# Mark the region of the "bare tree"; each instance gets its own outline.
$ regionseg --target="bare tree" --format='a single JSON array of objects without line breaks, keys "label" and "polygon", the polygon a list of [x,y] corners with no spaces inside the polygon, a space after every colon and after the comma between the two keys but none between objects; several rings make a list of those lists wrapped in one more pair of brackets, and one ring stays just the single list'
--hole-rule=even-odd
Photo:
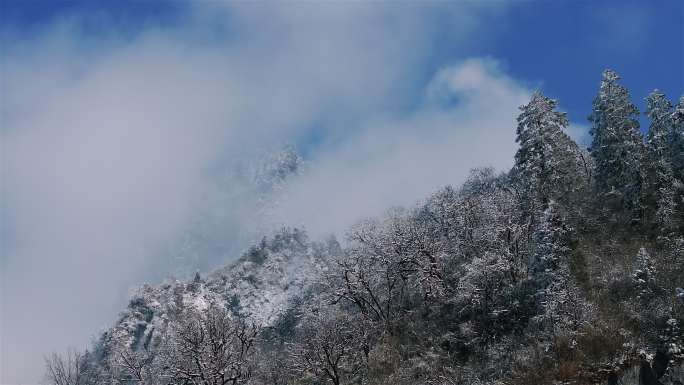
[{"label": "bare tree", "polygon": [[362,329],[354,326],[356,323],[353,318],[341,313],[312,316],[304,322],[299,332],[298,342],[291,347],[291,354],[294,370],[304,377],[312,376],[321,381],[338,385],[349,383],[363,372],[364,353],[367,349]]},{"label": "bare tree", "polygon": [[269,385],[286,385],[291,384],[294,378],[295,371],[291,370],[293,366],[291,361],[289,346],[282,344],[278,344],[277,346],[265,344],[260,344],[260,351],[257,353],[259,358],[256,363],[255,374],[250,380],[250,384]]},{"label": "bare tree", "polygon": [[54,353],[45,359],[46,365],[46,379],[50,385],[94,385],[98,384],[96,373],[88,365],[88,352],[80,352],[74,349],[70,349],[63,355]]},{"label": "bare tree", "polygon": [[220,385],[244,383],[251,375],[252,367],[252,357],[258,328],[243,319],[233,319],[227,311],[220,307],[211,307],[203,312],[190,312],[173,333],[172,338],[173,343],[166,355],[167,364],[172,384],[195,385]]},{"label": "bare tree", "polygon": [[426,226],[422,226],[423,217],[417,212],[393,211],[382,221],[368,221],[361,223],[353,229],[349,235],[351,246],[344,257],[337,261],[337,268],[332,270],[328,282],[333,285],[334,303],[344,300],[356,306],[361,313],[371,320],[384,324],[385,330],[392,335],[393,325],[404,309],[413,304],[429,301],[444,294],[445,289],[443,276],[445,251],[444,243],[433,242],[433,236]]},{"label": "bare tree", "polygon": [[145,351],[134,351],[128,348],[122,348],[115,351],[113,359],[114,365],[113,364],[114,373],[110,373],[116,382],[124,384],[133,383],[137,385],[153,385],[164,384],[163,380],[168,377],[160,354],[166,346],[158,346],[155,351],[143,350]]}]

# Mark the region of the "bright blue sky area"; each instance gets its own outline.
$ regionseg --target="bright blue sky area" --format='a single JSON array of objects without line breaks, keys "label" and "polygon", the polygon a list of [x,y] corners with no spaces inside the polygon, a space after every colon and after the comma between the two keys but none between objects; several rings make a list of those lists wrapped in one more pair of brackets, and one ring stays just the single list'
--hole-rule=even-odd
[{"label": "bright blue sky area", "polygon": [[[621,74],[624,84],[631,90],[635,103],[642,108],[644,97],[655,88],[661,89],[675,102],[684,91],[684,2],[676,0],[644,1],[563,1],[539,0],[535,1],[518,1],[489,16],[489,20],[478,27],[480,31],[468,43],[453,49],[449,45],[450,32],[453,28],[448,17],[436,17],[432,55],[424,61],[424,68],[416,68],[414,81],[406,86],[408,104],[420,98],[418,92],[438,69],[462,58],[473,56],[490,56],[503,63],[504,70],[515,78],[529,82],[532,87],[539,87],[546,93],[558,100],[574,122],[585,123],[603,68],[611,67]],[[96,39],[116,33],[118,37],[135,36],[138,31],[151,26],[173,29],[184,25],[189,3],[178,1],[28,1],[3,0],[0,20],[4,31],[13,30],[12,36],[30,39],[56,19],[75,15],[84,16],[81,26],[84,39]],[[218,23],[201,32],[223,36],[227,32]]]},{"label": "bright blue sky area", "polygon": [[439,62],[460,55],[491,56],[502,62],[507,73],[518,79],[526,80],[534,87],[559,100],[562,108],[569,113],[571,120],[578,123],[585,123],[604,68],[612,68],[622,76],[624,84],[630,89],[634,102],[643,110],[645,96],[655,88],[662,89],[674,103],[684,92],[684,2],[676,0],[652,1],[566,1],[538,0],[534,1],[518,1],[483,25],[483,38],[472,41],[467,54],[459,46],[459,52],[450,52],[448,41],[442,42],[444,49],[434,61]]},{"label": "bright blue sky area", "polygon": [[661,1],[547,1],[525,2],[510,9],[510,22],[504,27],[495,44],[494,52],[509,64],[509,71],[513,76],[542,81],[541,88],[547,93],[559,99],[573,121],[582,122],[589,113],[602,70],[607,67],[614,69],[623,77],[623,83],[630,89],[634,101],[640,108],[644,105],[643,98],[655,88],[661,89],[674,101],[684,92],[684,2],[673,0]]}]

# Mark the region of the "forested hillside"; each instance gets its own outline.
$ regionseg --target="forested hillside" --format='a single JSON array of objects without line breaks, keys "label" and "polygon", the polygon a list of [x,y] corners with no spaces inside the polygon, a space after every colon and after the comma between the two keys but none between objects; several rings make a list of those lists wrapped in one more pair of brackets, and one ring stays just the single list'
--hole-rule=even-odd
[{"label": "forested hillside", "polygon": [[640,130],[638,110],[616,72],[605,70],[589,116],[592,140],[589,149],[580,148],[565,132],[570,122],[554,101],[537,91],[520,110],[516,129],[518,146],[513,169],[501,173],[489,168],[475,169],[461,187],[446,186],[410,208],[393,208],[384,217],[364,220],[349,230],[345,240],[311,240],[301,229],[285,228],[248,249],[234,264],[187,282],[172,280],[158,286],[145,286],[135,295],[117,323],[86,351],[48,357],[46,383],[55,385],[126,384],[222,384],[387,384],[671,384],[684,384],[684,97],[675,105],[657,90],[646,99],[647,130]]}]

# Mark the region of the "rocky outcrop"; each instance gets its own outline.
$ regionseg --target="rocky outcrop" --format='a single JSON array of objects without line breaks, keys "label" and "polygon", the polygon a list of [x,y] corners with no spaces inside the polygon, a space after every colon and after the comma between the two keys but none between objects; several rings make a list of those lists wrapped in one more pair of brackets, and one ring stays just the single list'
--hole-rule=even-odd
[{"label": "rocky outcrop", "polygon": [[326,261],[341,250],[339,244],[333,240],[326,242],[310,242],[304,233],[297,229],[283,229],[252,247],[233,264],[213,272],[203,279],[198,273],[192,281],[171,280],[157,286],[146,285],[137,291],[115,325],[102,334],[96,349],[103,360],[107,358],[116,346],[121,346],[137,350],[153,349],[160,345],[169,326],[177,322],[187,309],[203,310],[211,306],[220,306],[230,311],[234,316],[247,317],[253,322],[264,327],[271,326],[285,312],[289,309],[294,301],[311,290],[326,269]]}]

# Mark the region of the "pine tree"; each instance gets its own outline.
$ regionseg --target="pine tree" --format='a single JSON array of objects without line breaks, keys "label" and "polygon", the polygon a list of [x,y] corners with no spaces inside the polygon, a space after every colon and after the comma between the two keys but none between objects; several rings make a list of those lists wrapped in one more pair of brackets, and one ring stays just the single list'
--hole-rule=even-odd
[{"label": "pine tree", "polygon": [[675,204],[673,218],[674,218],[673,229],[679,228],[680,233],[684,231],[684,96],[682,96],[674,110],[672,117],[672,128],[669,135],[668,144],[670,155],[670,163],[672,168],[674,199]]},{"label": "pine tree", "polygon": [[674,196],[675,196],[673,171],[671,161],[671,153],[670,149],[672,129],[674,123],[673,118],[672,105],[661,92],[655,89],[647,98],[647,114],[651,122],[648,135],[647,146],[648,161],[646,169],[648,180],[648,200],[654,211],[653,223],[663,232],[668,232],[672,227],[672,220],[675,208]]},{"label": "pine tree", "polygon": [[546,286],[549,282],[554,280],[554,275],[558,272],[560,267],[564,264],[565,256],[570,249],[568,243],[568,238],[570,230],[563,222],[558,206],[554,201],[550,201],[548,207],[544,212],[542,221],[536,234],[536,244],[535,251],[531,265],[531,271],[535,280],[541,283],[541,286]]},{"label": "pine tree", "polygon": [[563,184],[562,179],[565,167],[561,166],[562,160],[574,157],[569,152],[569,143],[573,142],[561,131],[568,126],[568,120],[565,113],[556,111],[557,102],[544,96],[539,90],[533,94],[529,104],[520,107],[521,113],[518,118],[517,136],[516,141],[520,146],[515,156],[515,165],[514,172],[525,193],[527,210],[532,214],[543,211],[548,205],[549,200],[555,198],[554,190]]},{"label": "pine tree", "polygon": [[655,281],[656,271],[654,263],[650,255],[643,246],[641,247],[636,257],[635,271],[632,276],[635,285],[639,293],[638,297],[646,299],[651,296],[656,285]]},{"label": "pine tree", "polygon": [[679,101],[672,115],[673,124],[669,139],[670,155],[674,178],[681,183],[684,182],[684,96],[682,96]]},{"label": "pine tree", "polygon": [[590,132],[593,137],[590,152],[595,161],[594,179],[596,192],[604,201],[611,197],[616,197],[622,209],[626,210],[635,219],[640,218],[640,200],[642,180],[641,165],[644,150],[643,141],[639,129],[638,116],[639,112],[636,106],[631,102],[628,90],[617,82],[620,78],[613,70],[604,70],[602,80],[598,94],[593,103],[593,111],[589,117],[592,127]]},{"label": "pine tree", "polygon": [[538,290],[536,294],[543,311],[538,319],[554,332],[559,330],[576,331],[583,318],[587,317],[591,311],[581,295],[580,290],[571,274],[568,258],[568,254],[571,250],[570,243],[571,229],[565,224],[557,204],[552,200],[544,212],[542,221],[536,235],[536,247],[531,266],[532,279]]}]

